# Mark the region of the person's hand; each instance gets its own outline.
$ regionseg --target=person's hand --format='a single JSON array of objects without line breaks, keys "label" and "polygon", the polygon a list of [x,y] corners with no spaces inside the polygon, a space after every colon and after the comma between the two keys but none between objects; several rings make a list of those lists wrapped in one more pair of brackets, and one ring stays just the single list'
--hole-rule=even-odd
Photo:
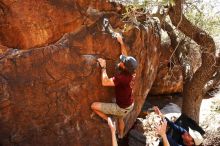
[{"label": "person's hand", "polygon": [[108,118],[107,121],[108,119],[108,124],[112,132],[115,132],[116,130],[116,126],[114,121],[114,124],[109,116]]},{"label": "person's hand", "polygon": [[165,136],[166,134],[167,121],[165,120],[161,122],[163,123],[161,125],[157,127],[157,133],[161,136]]},{"label": "person's hand", "polygon": [[106,60],[101,58],[99,58],[97,59],[99,63],[102,68],[106,68]]},{"label": "person's hand", "polygon": [[123,40],[121,34],[119,33],[115,33],[115,37],[116,37],[118,42],[121,44],[123,44]]},{"label": "person's hand", "polygon": [[158,107],[156,106],[153,107],[153,108],[156,114],[160,115],[161,117],[162,115],[162,114]]}]

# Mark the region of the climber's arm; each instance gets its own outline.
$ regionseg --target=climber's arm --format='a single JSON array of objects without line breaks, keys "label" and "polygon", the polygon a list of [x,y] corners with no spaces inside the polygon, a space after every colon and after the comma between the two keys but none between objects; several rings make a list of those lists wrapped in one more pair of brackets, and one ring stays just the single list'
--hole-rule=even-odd
[{"label": "climber's arm", "polygon": [[106,68],[102,68],[102,77],[101,78],[103,87],[104,86],[115,86],[115,85],[112,78],[109,78],[106,71]]},{"label": "climber's arm", "polygon": [[103,87],[104,86],[115,86],[113,79],[114,78],[109,78],[106,71],[106,61],[104,59],[100,58],[99,57],[98,61],[102,69],[101,79]]},{"label": "climber's arm", "polygon": [[116,37],[118,42],[120,43],[121,47],[121,54],[127,56],[128,55],[127,50],[127,46],[128,45],[124,44],[122,37],[118,32],[116,35]]}]

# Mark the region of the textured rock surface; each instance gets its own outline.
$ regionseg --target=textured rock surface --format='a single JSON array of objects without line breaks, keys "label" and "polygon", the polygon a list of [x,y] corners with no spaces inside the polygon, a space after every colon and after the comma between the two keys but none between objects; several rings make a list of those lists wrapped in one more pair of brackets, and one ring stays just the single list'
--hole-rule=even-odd
[{"label": "textured rock surface", "polygon": [[63,34],[69,32],[77,33],[84,27],[90,26],[96,22],[104,13],[110,15],[113,11],[114,13],[118,12],[117,7],[112,7],[115,6],[103,0],[102,1],[98,0],[89,1],[83,0],[42,0],[38,1],[28,0],[17,1],[13,0],[1,0],[0,5],[0,43],[6,46],[14,48],[23,49],[27,49],[44,45],[45,46],[49,44],[53,43],[60,39]]},{"label": "textured rock surface", "polygon": [[155,146],[159,145],[160,140],[160,136],[158,135],[157,130],[156,132],[157,127],[161,125],[162,118],[160,116],[153,112],[150,113],[143,118],[138,118],[135,124],[133,129],[129,132],[129,146]]},{"label": "textured rock surface", "polygon": [[[110,77],[114,72],[114,66],[120,53],[120,44],[108,34],[101,31],[102,27],[102,15],[97,16],[88,23],[83,24],[85,17],[83,12],[90,6],[105,11],[110,10],[110,4],[102,5],[102,2],[98,1],[89,2],[85,1],[78,1],[62,0],[49,1],[43,0],[38,2],[29,0],[19,1],[5,1],[0,2],[2,10],[1,24],[5,28],[0,30],[1,41],[2,45],[15,48],[29,49],[30,50],[5,49],[0,58],[0,140],[0,144],[7,146],[18,145],[27,146],[31,145],[36,146],[42,145],[53,146],[63,145],[68,146],[76,145],[77,146],[107,146],[111,145],[110,132],[106,122],[104,122],[91,111],[90,106],[92,102],[97,101],[110,102],[114,95],[113,88],[102,87],[100,78],[101,72],[96,60],[99,56],[107,59],[107,71]],[[125,42],[131,47],[128,53],[136,57],[139,63],[134,90],[135,104],[135,108],[126,118],[126,131],[128,131],[135,121],[156,76],[157,70],[159,63],[159,50],[160,38],[157,26],[152,22],[147,22],[144,26],[140,26],[140,30],[135,28],[123,34]],[[121,21],[117,18],[117,14],[111,14],[109,17],[113,26],[121,26]],[[51,23],[43,23],[47,20],[47,16],[54,17]],[[65,32],[70,32],[65,35],[61,38]],[[46,29],[41,29],[47,24]],[[58,42],[52,43],[60,38]],[[76,5],[72,8],[72,3]],[[29,21],[34,24],[29,25]],[[41,45],[45,47],[35,47]]]},{"label": "textured rock surface", "polygon": [[170,58],[172,54],[172,52],[168,45],[167,44],[163,44],[161,49],[160,66],[159,65],[157,76],[151,89],[150,92],[151,95],[170,94],[175,93],[179,93],[182,91],[183,83],[182,71],[180,65],[177,63],[172,62]]}]

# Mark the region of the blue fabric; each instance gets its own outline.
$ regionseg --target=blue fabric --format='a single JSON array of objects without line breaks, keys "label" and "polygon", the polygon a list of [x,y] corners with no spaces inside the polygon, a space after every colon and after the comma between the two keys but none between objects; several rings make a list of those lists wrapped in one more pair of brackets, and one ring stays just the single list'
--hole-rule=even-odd
[{"label": "blue fabric", "polygon": [[185,129],[177,125],[173,122],[166,118],[165,118],[167,121],[167,123],[171,129],[172,129],[175,134],[176,135],[172,135],[169,133],[167,133],[167,137],[169,142],[171,146],[184,146],[182,136],[183,133],[187,132]]},{"label": "blue fabric", "polygon": [[168,143],[169,141],[170,146],[182,146],[182,145],[177,143],[172,137],[171,135],[167,135]]}]

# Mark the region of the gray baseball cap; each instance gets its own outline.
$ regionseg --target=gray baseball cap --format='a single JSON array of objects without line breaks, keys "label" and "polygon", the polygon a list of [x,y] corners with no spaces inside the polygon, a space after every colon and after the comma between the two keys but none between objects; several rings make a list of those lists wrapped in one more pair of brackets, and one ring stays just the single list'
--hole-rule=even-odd
[{"label": "gray baseball cap", "polygon": [[121,60],[125,65],[126,68],[129,72],[130,73],[132,74],[132,72],[133,74],[138,65],[138,63],[134,57],[130,56],[120,55],[119,60],[120,58],[120,62]]}]

